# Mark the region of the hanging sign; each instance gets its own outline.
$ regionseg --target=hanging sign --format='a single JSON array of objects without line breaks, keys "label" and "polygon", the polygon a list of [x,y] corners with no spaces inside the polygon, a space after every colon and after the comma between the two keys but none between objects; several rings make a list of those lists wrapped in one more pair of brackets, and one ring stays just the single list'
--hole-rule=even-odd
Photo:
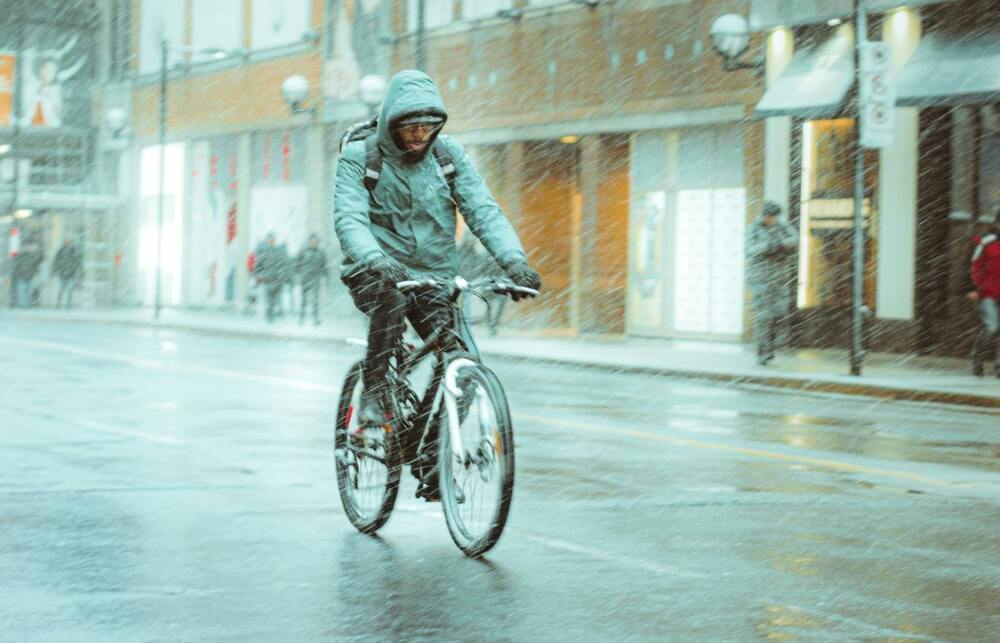
[{"label": "hanging sign", "polygon": [[868,148],[880,148],[892,146],[895,136],[895,115],[896,91],[892,68],[892,56],[890,44],[886,42],[865,42],[861,44],[859,85],[860,125],[861,146]]}]

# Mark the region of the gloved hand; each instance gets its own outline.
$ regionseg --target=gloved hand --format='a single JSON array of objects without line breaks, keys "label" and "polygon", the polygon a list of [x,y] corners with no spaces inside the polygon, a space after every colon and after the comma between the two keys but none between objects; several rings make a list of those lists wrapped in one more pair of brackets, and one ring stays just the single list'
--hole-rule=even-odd
[{"label": "gloved hand", "polygon": [[411,280],[412,276],[405,266],[393,258],[386,255],[379,255],[365,262],[365,269],[386,283],[393,286],[399,282]]},{"label": "gloved hand", "polygon": [[[503,268],[514,284],[521,287],[536,290],[540,290],[542,283],[539,273],[530,267],[525,260],[514,260],[504,264]],[[514,301],[518,301],[523,298],[531,296],[515,292],[510,295]]]}]

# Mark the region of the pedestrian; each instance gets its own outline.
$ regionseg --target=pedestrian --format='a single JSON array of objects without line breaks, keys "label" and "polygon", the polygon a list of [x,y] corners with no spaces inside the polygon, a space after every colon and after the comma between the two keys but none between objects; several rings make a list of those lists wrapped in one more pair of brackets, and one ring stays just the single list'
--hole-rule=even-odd
[{"label": "pedestrian", "polygon": [[319,297],[321,281],[325,282],[329,279],[326,254],[319,248],[319,236],[314,233],[309,236],[307,246],[301,251],[296,259],[296,269],[301,285],[301,296],[300,325],[304,323],[309,302],[312,301],[312,314],[314,326],[321,323],[319,313]]},{"label": "pedestrian", "polygon": [[39,244],[33,240],[27,240],[13,261],[12,276],[15,284],[16,304],[18,308],[29,308],[34,304],[35,300],[33,284],[34,279],[43,260],[43,256]]},{"label": "pedestrian", "polygon": [[984,364],[988,358],[993,357],[996,377],[1000,378],[1000,209],[994,212],[994,218],[990,230],[984,234],[975,237],[971,260],[971,273],[973,287],[968,294],[968,298],[977,304],[981,325],[975,340],[972,357],[974,376],[984,377]]},{"label": "pedestrian", "polygon": [[282,253],[282,247],[277,245],[274,233],[268,233],[263,245],[258,246],[255,258],[254,270],[258,283],[265,289],[266,307],[265,318],[268,323],[273,322],[281,305],[280,301],[283,288],[287,280],[287,253]]},{"label": "pedestrian", "polygon": [[82,258],[79,250],[71,238],[66,238],[56,255],[53,262],[52,273],[60,278],[60,285],[57,300],[57,308],[64,307],[68,309],[73,307],[73,297],[82,266]]},{"label": "pedestrian", "polygon": [[791,296],[791,287],[794,277],[794,256],[797,246],[797,236],[794,228],[789,224],[780,220],[781,206],[772,201],[765,201],[760,214],[748,228],[746,243],[747,282],[751,292],[755,342],[758,364],[765,365],[774,359],[776,350],[781,342],[781,328],[789,312]]},{"label": "pedestrian", "polygon": [[[384,423],[381,393],[392,349],[404,331],[404,319],[408,317],[420,337],[428,337],[450,318],[450,302],[432,289],[402,294],[394,285],[423,275],[451,279],[459,269],[455,245],[456,207],[471,230],[503,268],[514,284],[536,290],[541,287],[541,276],[529,266],[520,240],[486,185],[470,161],[460,143],[440,134],[448,117],[437,84],[424,72],[408,70],[397,73],[388,85],[375,128],[366,138],[346,143],[337,164],[334,204],[334,224],[345,258],[340,272],[357,308],[371,318],[363,370],[363,392],[359,419],[367,423]],[[462,338],[470,352],[477,352],[468,329],[462,328]]]}]

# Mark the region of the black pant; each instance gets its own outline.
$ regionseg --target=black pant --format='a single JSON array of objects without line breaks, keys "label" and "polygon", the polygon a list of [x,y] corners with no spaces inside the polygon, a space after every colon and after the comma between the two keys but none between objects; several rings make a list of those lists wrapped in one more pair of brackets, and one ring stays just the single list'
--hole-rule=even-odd
[{"label": "black pant", "polygon": [[278,281],[268,282],[266,280],[264,284],[266,292],[266,313],[265,317],[268,322],[273,321],[274,317],[281,312],[281,304],[280,300],[283,288],[282,282]]},{"label": "black pant", "polygon": [[[364,363],[364,386],[369,389],[383,381],[393,349],[405,330],[405,319],[409,319],[410,323],[421,338],[425,339],[450,321],[452,305],[443,291],[416,290],[405,294],[367,273],[358,273],[343,279],[357,308],[371,318],[368,335],[368,346]],[[469,351],[478,357],[478,351],[461,311],[455,311],[459,316],[459,333]]]},{"label": "black pant", "polygon": [[311,299],[312,305],[312,315],[315,322],[319,323],[320,319],[319,314],[319,300],[320,282],[316,280],[302,282],[302,297],[300,315],[300,322],[305,320],[308,305]]}]

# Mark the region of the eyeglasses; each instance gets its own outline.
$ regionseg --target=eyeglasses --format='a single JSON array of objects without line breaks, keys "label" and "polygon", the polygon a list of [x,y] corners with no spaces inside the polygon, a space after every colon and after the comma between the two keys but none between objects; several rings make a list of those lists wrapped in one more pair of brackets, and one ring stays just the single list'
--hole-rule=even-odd
[{"label": "eyeglasses", "polygon": [[397,131],[402,134],[411,136],[431,132],[441,127],[441,123],[418,123],[398,127]]}]

